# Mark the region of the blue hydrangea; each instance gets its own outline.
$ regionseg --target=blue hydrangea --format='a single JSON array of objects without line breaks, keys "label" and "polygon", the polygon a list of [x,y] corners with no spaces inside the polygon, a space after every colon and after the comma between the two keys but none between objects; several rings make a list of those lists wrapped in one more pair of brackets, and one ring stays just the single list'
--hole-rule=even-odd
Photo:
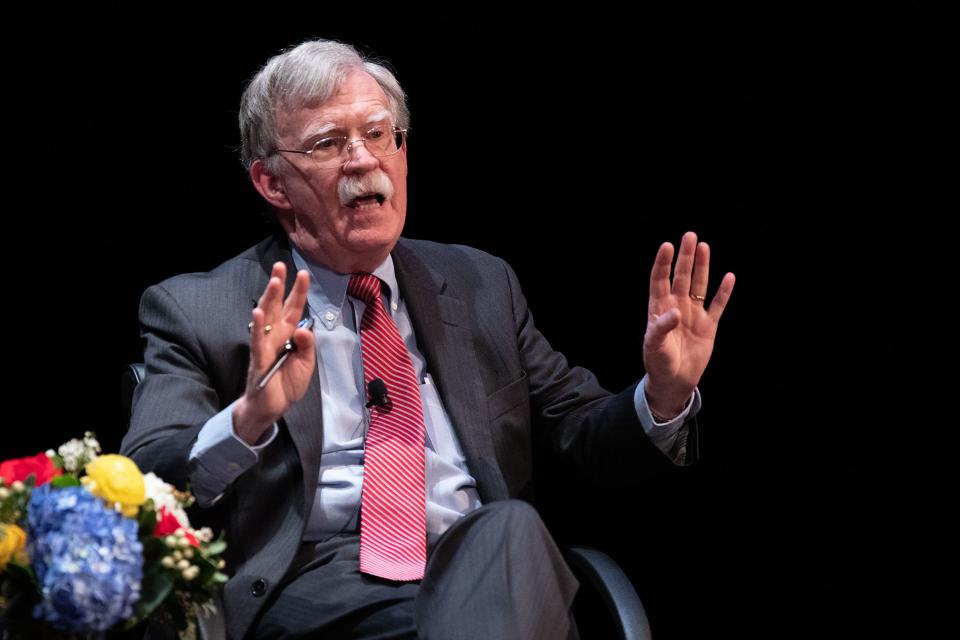
[{"label": "blue hydrangea", "polygon": [[105,630],[134,613],[134,605],[139,600],[143,569],[143,551],[135,521],[107,508],[101,500],[80,487],[53,488],[47,483],[33,491],[28,510],[28,551],[43,597],[42,602],[34,608],[34,617],[45,620],[60,630],[76,633]]}]

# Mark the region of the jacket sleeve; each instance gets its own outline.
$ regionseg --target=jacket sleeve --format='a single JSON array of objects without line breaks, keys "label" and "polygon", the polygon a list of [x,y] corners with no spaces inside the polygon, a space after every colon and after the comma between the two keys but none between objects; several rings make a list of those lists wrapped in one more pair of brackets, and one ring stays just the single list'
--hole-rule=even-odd
[{"label": "jacket sleeve", "polygon": [[195,484],[202,488],[205,470],[198,464],[188,464],[190,453],[203,426],[234,399],[222,399],[209,378],[210,364],[196,332],[196,320],[191,318],[168,288],[162,284],[149,287],[141,298],[140,313],[141,333],[145,340],[144,356],[146,369],[145,379],[135,389],[130,428],[123,441],[121,451],[132,458],[144,472],[152,471],[164,479],[182,489]]}]

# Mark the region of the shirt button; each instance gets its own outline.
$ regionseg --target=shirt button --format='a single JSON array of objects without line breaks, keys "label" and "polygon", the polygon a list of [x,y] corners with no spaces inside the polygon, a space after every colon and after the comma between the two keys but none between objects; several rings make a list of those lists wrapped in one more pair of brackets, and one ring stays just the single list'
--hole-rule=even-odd
[{"label": "shirt button", "polygon": [[335,314],[331,311],[327,311],[324,316],[325,320],[329,321],[333,321],[335,318]]},{"label": "shirt button", "polygon": [[395,301],[394,303],[391,303],[391,306],[392,310],[396,311],[398,309],[398,305]]},{"label": "shirt button", "polygon": [[251,594],[255,597],[259,597],[263,595],[266,591],[266,582],[262,579],[257,579],[252,585],[250,590]]}]

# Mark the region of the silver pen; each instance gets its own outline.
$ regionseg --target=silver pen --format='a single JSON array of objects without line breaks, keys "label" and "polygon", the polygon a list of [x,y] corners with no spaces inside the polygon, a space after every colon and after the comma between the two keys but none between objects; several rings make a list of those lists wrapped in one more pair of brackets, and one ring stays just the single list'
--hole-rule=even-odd
[{"label": "silver pen", "polygon": [[[297,348],[292,338],[288,339],[280,350],[272,366],[259,381],[255,388],[258,391],[262,390],[285,362],[291,353],[295,352]],[[300,328],[311,329],[314,323],[312,317],[301,320],[296,327]]]}]

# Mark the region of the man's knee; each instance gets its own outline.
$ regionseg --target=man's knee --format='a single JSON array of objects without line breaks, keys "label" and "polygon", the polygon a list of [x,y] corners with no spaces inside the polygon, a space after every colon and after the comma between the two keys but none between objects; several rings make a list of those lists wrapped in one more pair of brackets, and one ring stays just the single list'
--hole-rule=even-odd
[{"label": "man's knee", "polygon": [[481,517],[482,523],[478,523],[480,528],[485,530],[488,534],[500,536],[522,546],[537,541],[553,543],[547,528],[536,509],[525,501],[512,499],[492,502],[480,508],[486,513],[476,515]]},{"label": "man's knee", "polygon": [[463,518],[453,535],[444,540],[431,560],[418,597],[416,617],[420,636],[424,638],[568,638],[569,609],[578,585],[535,508],[521,500],[505,500],[488,503]]}]

